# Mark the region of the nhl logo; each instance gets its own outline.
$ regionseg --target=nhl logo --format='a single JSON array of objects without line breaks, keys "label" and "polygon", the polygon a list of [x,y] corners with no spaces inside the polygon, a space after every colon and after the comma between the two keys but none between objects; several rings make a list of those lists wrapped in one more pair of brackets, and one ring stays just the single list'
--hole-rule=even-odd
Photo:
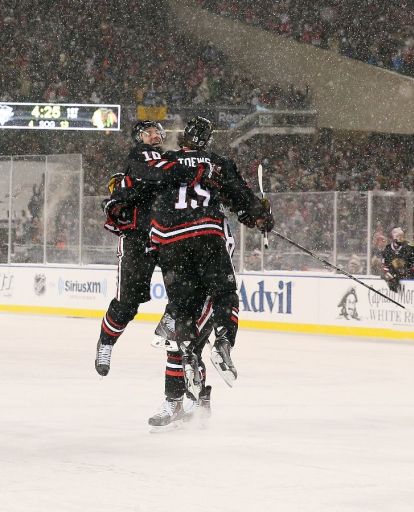
[{"label": "nhl logo", "polygon": [[0,105],[0,125],[2,126],[8,122],[14,115],[13,108],[8,105]]},{"label": "nhl logo", "polygon": [[35,294],[39,296],[44,294],[46,290],[46,276],[43,274],[36,274],[34,278],[34,288]]}]

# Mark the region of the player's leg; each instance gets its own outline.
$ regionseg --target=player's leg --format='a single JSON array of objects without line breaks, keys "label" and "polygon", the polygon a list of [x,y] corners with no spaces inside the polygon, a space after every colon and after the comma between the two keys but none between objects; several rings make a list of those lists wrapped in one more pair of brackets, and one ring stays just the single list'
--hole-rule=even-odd
[{"label": "player's leg", "polygon": [[165,399],[159,411],[149,418],[148,423],[153,427],[165,427],[170,425],[174,422],[180,421],[184,417],[183,402],[183,398],[186,391],[182,363],[182,355],[178,352],[168,352],[165,374]]},{"label": "player's leg", "polygon": [[194,310],[197,319],[196,324],[197,338],[194,344],[194,350],[198,359],[198,366],[201,379],[201,388],[199,400],[193,400],[189,397],[185,398],[186,388],[182,363],[182,356],[179,351],[176,339],[175,325],[176,309],[174,303],[167,304],[165,312],[163,316],[155,330],[155,335],[151,344],[153,347],[165,349],[167,358],[165,373],[165,396],[167,400],[177,400],[184,397],[184,403],[185,421],[193,418],[195,414],[202,410],[204,417],[210,416],[210,402],[211,386],[206,387],[205,383],[206,377],[206,368],[202,358],[202,351],[213,329],[212,310],[211,298],[204,299],[200,297],[192,308]]},{"label": "player's leg", "polygon": [[178,347],[182,356],[183,371],[187,390],[196,400],[201,390],[201,376],[199,370],[198,359],[192,348],[197,338],[195,309],[200,297],[204,295],[204,290],[200,289],[196,276],[193,271],[194,265],[192,261],[194,253],[192,240],[183,240],[177,243],[161,247],[159,251],[159,261],[163,274],[164,282],[169,299],[174,311],[175,321],[175,334]]},{"label": "player's leg", "polygon": [[112,300],[102,321],[95,362],[96,371],[103,376],[107,375],[109,371],[112,349],[119,337],[124,331],[129,322],[137,315],[139,304],[150,300],[150,284],[155,265],[153,257],[145,252],[145,241],[133,235],[119,237],[118,252],[117,296]]},{"label": "player's leg", "polygon": [[237,372],[230,355],[231,351],[235,344],[238,324],[239,299],[236,290],[236,281],[232,263],[224,241],[218,237],[209,237],[206,241],[204,248],[205,256],[202,261],[203,266],[200,270],[209,293],[212,298],[214,325],[216,339],[212,351],[212,361],[216,368],[227,384],[231,386],[233,382],[237,377]]},{"label": "player's leg", "polygon": [[222,377],[229,386],[232,386],[233,382],[237,377],[237,371],[231,357],[231,352],[235,344],[236,336],[238,328],[238,304],[239,300],[236,292],[225,292],[215,297],[214,316],[215,327],[214,325],[216,338],[212,349],[211,358],[214,365]]},{"label": "player's leg", "polygon": [[164,313],[158,324],[155,329],[153,338],[151,342],[151,346],[155,348],[159,348],[167,351],[176,352],[179,350],[176,340],[175,323],[175,305],[169,302],[166,306]]}]

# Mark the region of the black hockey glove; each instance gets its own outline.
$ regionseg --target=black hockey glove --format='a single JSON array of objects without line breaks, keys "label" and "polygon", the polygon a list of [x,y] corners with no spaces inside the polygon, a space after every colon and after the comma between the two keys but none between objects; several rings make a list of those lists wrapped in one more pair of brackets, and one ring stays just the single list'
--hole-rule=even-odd
[{"label": "black hockey glove", "polygon": [[116,199],[104,199],[101,204],[103,210],[108,220],[113,224],[122,226],[131,224],[133,220],[133,208],[120,201]]},{"label": "black hockey glove", "polygon": [[383,277],[387,284],[390,290],[391,291],[397,293],[400,291],[401,287],[400,281],[398,277],[399,276],[393,275],[389,272],[386,272]]},{"label": "black hockey glove", "polygon": [[237,212],[238,221],[250,228],[254,228],[256,224],[254,218],[250,215],[248,211],[242,210]]},{"label": "black hockey glove", "polygon": [[256,221],[256,225],[262,233],[270,233],[274,226],[274,218],[271,209],[270,203],[266,197],[261,200],[262,207],[262,211],[259,215]]},{"label": "black hockey glove", "polygon": [[237,213],[238,217],[238,220],[250,228],[257,227],[261,232],[266,233],[271,232],[274,226],[274,220],[269,201],[265,198],[263,199],[257,200],[253,206],[246,210],[240,211]]},{"label": "black hockey glove", "polygon": [[198,183],[202,188],[206,188],[214,190],[218,190],[222,188],[222,178],[220,170],[217,166],[206,163],[200,163],[197,167],[197,173],[191,185],[194,187]]}]

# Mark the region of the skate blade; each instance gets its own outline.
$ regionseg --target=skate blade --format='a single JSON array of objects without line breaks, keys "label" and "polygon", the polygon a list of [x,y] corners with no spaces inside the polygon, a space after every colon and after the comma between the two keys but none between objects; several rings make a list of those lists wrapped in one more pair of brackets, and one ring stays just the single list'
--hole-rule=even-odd
[{"label": "skate blade", "polygon": [[155,334],[151,342],[151,346],[155,348],[162,349],[168,351],[174,352],[178,352],[179,350],[177,343],[175,341],[169,340],[163,337]]},{"label": "skate blade", "polygon": [[161,426],[150,426],[149,433],[156,434],[165,433],[163,432],[168,432],[180,429],[183,427],[183,421],[182,419],[171,422],[167,425]]},{"label": "skate blade", "polygon": [[211,361],[219,374],[229,387],[233,387],[233,383],[237,378],[237,372],[234,367],[230,368],[224,362],[222,356],[218,352],[213,349],[211,353],[211,358],[210,356]]}]

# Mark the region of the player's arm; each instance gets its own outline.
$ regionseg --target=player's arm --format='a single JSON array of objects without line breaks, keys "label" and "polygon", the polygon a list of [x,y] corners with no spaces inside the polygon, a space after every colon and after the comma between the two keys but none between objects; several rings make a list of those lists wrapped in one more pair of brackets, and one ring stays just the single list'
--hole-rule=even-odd
[{"label": "player's arm", "polygon": [[136,221],[136,207],[139,199],[145,191],[137,186],[132,178],[125,173],[116,173],[111,178],[108,184],[108,189],[110,196],[102,201],[101,206],[106,216],[105,228],[114,233],[119,234],[124,231],[135,227]]},{"label": "player's arm", "polygon": [[238,220],[249,228],[258,227],[261,231],[270,232],[274,226],[274,218],[268,200],[264,199],[259,199],[248,185],[238,170],[236,165],[233,160],[221,157],[214,154],[212,156],[212,163],[220,168],[222,183],[222,195],[226,206],[229,206],[231,210],[237,213]]},{"label": "player's arm", "polygon": [[406,274],[405,278],[408,279],[414,279],[414,247],[413,243],[409,242],[407,245],[406,266]]},{"label": "player's arm", "polygon": [[125,173],[118,173],[112,176],[108,186],[110,196],[102,202],[102,207],[109,221],[113,223],[128,223],[129,213],[132,208],[139,205],[142,197],[146,195],[149,191],[154,190],[163,185],[168,185],[177,182],[186,182],[194,180],[199,170],[182,166],[175,161],[171,161],[164,158],[155,160],[145,161],[145,156],[139,153],[137,154],[132,153],[128,161]]},{"label": "player's arm", "polygon": [[392,265],[392,255],[387,247],[383,252],[382,261],[382,277],[386,282],[390,290],[397,293],[401,288],[399,276],[395,272]]},{"label": "player's arm", "polygon": [[177,185],[181,183],[203,183],[207,184],[208,179],[213,176],[214,171],[208,163],[201,163],[195,168],[186,166],[181,164],[176,160],[164,156],[160,159],[156,160],[151,160],[147,162],[130,161],[129,166],[129,175],[134,182],[134,185],[146,185],[156,187],[172,185]]}]

